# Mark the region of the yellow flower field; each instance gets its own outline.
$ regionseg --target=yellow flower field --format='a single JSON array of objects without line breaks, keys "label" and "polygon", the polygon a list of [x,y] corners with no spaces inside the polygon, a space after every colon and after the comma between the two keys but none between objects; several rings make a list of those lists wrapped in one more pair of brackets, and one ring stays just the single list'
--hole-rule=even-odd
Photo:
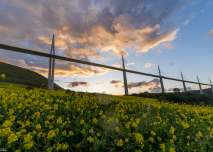
[{"label": "yellow flower field", "polygon": [[47,152],[56,151],[97,151],[101,152],[106,151],[127,151],[140,152],[157,151],[161,152],[204,151],[213,151],[213,130],[212,126],[213,118],[213,107],[202,105],[198,106],[182,104],[177,104],[165,102],[160,102],[155,99],[144,98],[128,96],[114,96],[95,94],[97,95],[87,94],[81,95],[77,92],[72,95],[65,95],[65,91],[57,91],[36,89],[32,91],[23,91],[19,92],[11,87],[6,89],[0,89],[0,147],[5,148],[9,151],[17,151],[15,152],[28,151],[36,152],[43,151]]}]

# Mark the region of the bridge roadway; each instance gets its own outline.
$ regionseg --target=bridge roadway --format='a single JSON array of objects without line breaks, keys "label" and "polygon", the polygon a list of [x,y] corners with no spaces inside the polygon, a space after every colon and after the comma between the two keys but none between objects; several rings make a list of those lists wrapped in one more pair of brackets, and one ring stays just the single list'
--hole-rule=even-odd
[{"label": "bridge roadway", "polygon": [[[16,47],[2,44],[0,44],[0,49],[2,49],[12,51],[23,53],[35,55],[45,57],[49,57],[61,60],[73,62],[83,64],[94,66],[102,67],[105,68],[119,71],[123,71],[124,69],[119,68],[105,65],[94,63],[86,61],[84,61],[76,59],[69,58],[56,55],[49,54],[40,52],[27,49],[21,48]],[[124,70],[127,72],[137,74],[148,76],[159,78],[160,78],[160,76],[141,72],[134,71],[126,69]],[[161,78],[171,80],[178,81],[183,81],[189,83],[200,84],[197,82],[195,82],[183,80],[167,77],[161,76],[162,77]],[[206,85],[211,86],[210,84],[199,83],[202,85]]]}]

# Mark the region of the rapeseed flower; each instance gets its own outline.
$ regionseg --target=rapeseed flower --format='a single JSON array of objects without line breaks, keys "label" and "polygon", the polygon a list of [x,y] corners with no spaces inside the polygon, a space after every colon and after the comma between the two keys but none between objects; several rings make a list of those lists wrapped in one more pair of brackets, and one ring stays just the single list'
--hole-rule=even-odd
[{"label": "rapeseed flower", "polygon": [[81,132],[83,135],[85,132],[84,128]]},{"label": "rapeseed flower", "polygon": [[170,130],[168,131],[172,134],[174,134],[175,129],[173,129],[175,128],[171,126]]},{"label": "rapeseed flower", "polygon": [[123,146],[123,142],[121,138],[117,143],[116,145],[122,147]]},{"label": "rapeseed flower", "polygon": [[153,131],[151,131],[151,135],[154,136],[157,134]]},{"label": "rapeseed flower", "polygon": [[94,140],[90,135],[87,139],[90,143],[94,142]]},{"label": "rapeseed flower", "polygon": [[165,144],[160,144],[159,148],[161,148],[163,152],[165,152]]},{"label": "rapeseed flower", "polygon": [[149,139],[153,144],[154,140],[152,137],[149,137]]},{"label": "rapeseed flower", "polygon": [[119,130],[119,128],[117,126],[116,129],[117,133]]},{"label": "rapeseed flower", "polygon": [[91,133],[94,133],[93,129],[91,129],[90,128],[89,133],[93,134]]},{"label": "rapeseed flower", "polygon": [[174,148],[170,148],[170,152],[176,152]]},{"label": "rapeseed flower", "polygon": [[80,122],[80,124],[83,124],[84,122],[83,118]]},{"label": "rapeseed flower", "polygon": [[93,121],[96,125],[98,123],[98,119],[97,118],[93,118]]}]

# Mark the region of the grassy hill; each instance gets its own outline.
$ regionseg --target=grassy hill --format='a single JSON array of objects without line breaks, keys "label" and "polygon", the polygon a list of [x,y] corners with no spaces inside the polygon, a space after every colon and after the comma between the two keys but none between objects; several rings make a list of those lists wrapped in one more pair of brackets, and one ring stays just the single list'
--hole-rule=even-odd
[{"label": "grassy hill", "polygon": [[[211,88],[207,88],[209,89],[202,89],[203,93],[205,93],[211,96],[213,96]],[[191,90],[191,92],[195,93],[200,94],[200,90]]]},{"label": "grassy hill", "polygon": [[[48,79],[45,77],[33,71],[23,68],[9,64],[2,62],[0,62],[0,75],[3,74],[5,74],[5,77],[4,82],[17,84],[21,84],[29,86],[37,87],[40,88],[44,82],[44,86],[42,86],[46,89],[48,85]],[[62,89],[61,87],[54,83],[54,89],[59,90],[57,89]],[[0,82],[2,82],[2,78],[0,78]]]}]

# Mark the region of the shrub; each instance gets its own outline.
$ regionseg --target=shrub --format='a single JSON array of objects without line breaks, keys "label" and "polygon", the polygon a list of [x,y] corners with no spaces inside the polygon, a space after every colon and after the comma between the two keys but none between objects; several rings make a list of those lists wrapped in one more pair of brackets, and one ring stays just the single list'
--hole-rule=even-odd
[{"label": "shrub", "polygon": [[130,95],[132,96],[138,96],[138,94],[134,93],[132,94]]},{"label": "shrub", "polygon": [[187,95],[189,96],[193,94],[193,92],[187,91],[186,94]]},{"label": "shrub", "polygon": [[74,92],[74,91],[67,89],[65,93],[66,94],[71,95],[69,94],[73,94],[71,93]]},{"label": "shrub", "polygon": [[147,97],[152,98],[156,99],[156,96],[155,95],[151,93],[152,94],[148,94],[150,95]]},{"label": "shrub", "polygon": [[193,101],[197,101],[198,100],[196,96],[191,95],[191,96],[188,97],[188,100]]},{"label": "shrub", "polygon": [[27,86],[26,89],[27,91],[32,90],[35,88],[32,86]]},{"label": "shrub", "polygon": [[202,94],[201,98],[204,100],[209,100],[210,98],[211,97],[207,94],[206,93]]},{"label": "shrub", "polygon": [[165,100],[167,100],[165,96],[163,95],[159,97],[159,99],[160,101]]}]

